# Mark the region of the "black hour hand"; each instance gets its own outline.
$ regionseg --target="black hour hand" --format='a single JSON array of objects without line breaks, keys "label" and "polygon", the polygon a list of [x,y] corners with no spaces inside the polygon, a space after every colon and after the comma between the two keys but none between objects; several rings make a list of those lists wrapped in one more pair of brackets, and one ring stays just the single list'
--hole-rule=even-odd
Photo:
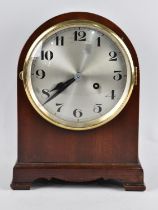
[{"label": "black hour hand", "polygon": [[49,92],[53,92],[52,91],[60,89],[63,85],[65,83],[61,82],[57,84],[54,88],[49,91]]},{"label": "black hour hand", "polygon": [[62,92],[75,81],[75,78],[74,77],[70,79],[63,83],[62,82],[57,84],[58,85],[54,86],[56,87],[49,91],[58,90],[56,92],[45,101],[43,105],[44,105],[51,100],[57,96]]}]

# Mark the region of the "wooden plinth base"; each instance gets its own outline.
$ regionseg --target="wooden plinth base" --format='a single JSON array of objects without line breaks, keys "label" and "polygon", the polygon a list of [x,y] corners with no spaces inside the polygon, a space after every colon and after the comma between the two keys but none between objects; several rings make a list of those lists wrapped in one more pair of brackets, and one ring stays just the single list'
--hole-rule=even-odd
[{"label": "wooden plinth base", "polygon": [[29,190],[31,187],[33,182],[38,179],[45,179],[50,180],[53,178],[65,181],[74,182],[81,182],[94,181],[100,179],[107,180],[111,179],[120,182],[124,188],[128,191],[145,191],[145,186],[143,180],[143,172],[142,168],[140,164],[111,164],[95,163],[97,164],[85,163],[81,164],[81,163],[64,164],[60,163],[17,163],[14,168],[13,175],[13,180],[11,184],[11,188],[15,190]]}]

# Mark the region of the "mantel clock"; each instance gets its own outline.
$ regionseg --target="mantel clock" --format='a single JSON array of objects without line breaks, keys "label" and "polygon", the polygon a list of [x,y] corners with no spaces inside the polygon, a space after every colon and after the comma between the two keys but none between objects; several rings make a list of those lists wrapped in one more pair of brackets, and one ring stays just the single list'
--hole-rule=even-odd
[{"label": "mantel clock", "polygon": [[83,182],[101,179],[107,180],[110,179],[120,181],[126,190],[145,190],[143,179],[143,170],[139,162],[138,155],[138,132],[139,98],[139,66],[137,56],[133,46],[126,35],[120,28],[110,21],[100,16],[91,13],[81,12],[74,12],[57,16],[49,20],[39,27],[31,36],[26,43],[21,53],[18,66],[18,159],[13,172],[13,180],[11,186],[14,189],[29,189],[34,180],[41,178],[50,180],[54,178],[66,181],[77,182]]}]

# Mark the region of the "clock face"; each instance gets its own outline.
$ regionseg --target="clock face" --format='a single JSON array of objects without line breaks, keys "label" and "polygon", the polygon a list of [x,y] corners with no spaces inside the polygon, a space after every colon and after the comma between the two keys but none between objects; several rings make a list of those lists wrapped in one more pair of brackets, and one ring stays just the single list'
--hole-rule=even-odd
[{"label": "clock face", "polygon": [[133,86],[133,63],[128,50],[121,39],[113,32],[109,29],[99,25],[89,22],[82,22],[71,22],[57,26],[45,32],[35,41],[27,55],[24,70],[24,83],[27,94],[32,104],[41,116],[50,122],[64,128],[78,130],[95,128],[107,122],[116,116],[123,108],[127,102],[131,93]]}]

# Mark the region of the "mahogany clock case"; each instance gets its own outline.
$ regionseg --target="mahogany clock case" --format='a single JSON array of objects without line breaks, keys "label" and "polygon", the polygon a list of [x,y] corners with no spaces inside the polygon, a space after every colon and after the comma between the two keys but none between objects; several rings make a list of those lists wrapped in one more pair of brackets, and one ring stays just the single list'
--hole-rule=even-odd
[{"label": "mahogany clock case", "polygon": [[[54,178],[66,181],[77,182],[81,182],[92,181],[100,179],[106,180],[111,179],[121,182],[125,190],[136,190],[141,191],[145,190],[145,187],[143,179],[143,170],[140,164],[138,156],[138,140],[139,118],[139,66],[137,56],[133,46],[128,38],[122,30],[112,22],[100,16],[91,13],[81,12],[74,12],[57,16],[49,20],[39,27],[31,36],[26,43],[21,53],[18,65],[17,81],[18,87],[18,155],[17,162],[13,170],[13,179],[11,185],[11,189],[29,189],[34,181],[40,178],[43,178],[49,180]],[[51,124],[42,118],[34,109],[31,105],[27,97],[24,89],[23,82],[19,77],[20,72],[23,70],[24,61],[27,53],[34,40],[43,32],[52,26],[64,21],[75,19],[85,19],[95,21],[108,27],[114,31],[119,37],[121,37],[131,53],[134,64],[137,69],[137,84],[135,84],[132,94],[127,104],[121,113],[111,121],[104,125],[91,130],[81,131],[73,131],[60,128]]]}]

